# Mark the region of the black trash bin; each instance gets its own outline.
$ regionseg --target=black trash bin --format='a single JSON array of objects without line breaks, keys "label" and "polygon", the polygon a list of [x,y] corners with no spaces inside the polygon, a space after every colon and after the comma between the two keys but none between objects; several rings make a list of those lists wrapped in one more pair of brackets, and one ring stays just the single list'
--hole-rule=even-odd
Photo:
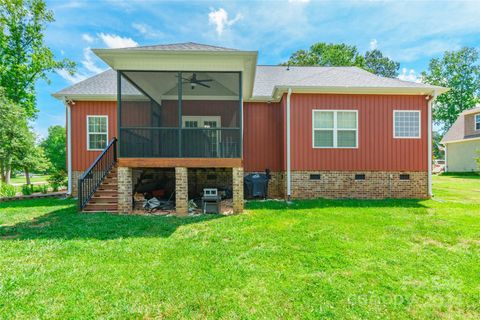
[{"label": "black trash bin", "polygon": [[266,198],[268,193],[268,187],[269,175],[262,173],[254,173],[248,175],[244,177],[244,190],[246,198]]}]

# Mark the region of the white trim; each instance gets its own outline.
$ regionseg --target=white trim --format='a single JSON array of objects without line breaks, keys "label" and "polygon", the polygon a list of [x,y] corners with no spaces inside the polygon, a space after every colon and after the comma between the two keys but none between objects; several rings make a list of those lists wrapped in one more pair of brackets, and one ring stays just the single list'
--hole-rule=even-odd
[{"label": "white trim", "polygon": [[[358,114],[358,110],[350,109],[312,109],[312,148],[315,149],[359,149],[359,131]],[[315,118],[314,114],[317,112],[333,112],[334,117],[333,122],[333,128],[329,129],[315,128]],[[337,128],[337,112],[354,112],[356,119],[356,129],[348,128]],[[333,147],[319,147],[315,146],[315,130],[320,131],[333,131]],[[338,144],[337,137],[338,131],[356,131],[356,136],[355,147],[339,147]]]},{"label": "white trim", "polygon": [[[422,115],[420,110],[399,109],[394,109],[396,110],[393,110],[393,124],[392,122],[393,128],[393,138],[396,139],[421,139],[422,135],[421,130],[422,132],[422,124],[421,126],[422,120]],[[418,136],[414,137],[410,137],[396,136],[395,127],[395,114],[398,112],[415,112],[419,114],[418,124],[419,126],[419,131]]]},{"label": "white trim", "polygon": [[[480,113],[476,114],[474,114],[474,131],[479,131],[480,129],[480,128],[477,128],[477,124],[480,124]],[[478,116],[478,121],[477,119]]]},{"label": "white trim", "polygon": [[73,186],[72,185],[72,153],[71,124],[71,107],[69,103],[68,103],[66,99],[64,99],[64,103],[66,108],[67,124],[67,170],[68,180],[67,193],[68,195],[72,195]]},{"label": "white trim", "polygon": [[480,140],[480,137],[475,137],[471,138],[467,138],[459,140],[448,140],[450,141],[441,142],[441,144],[446,145],[446,144],[455,143],[467,142],[468,141]]},{"label": "white trim", "polygon": [[107,136],[105,148],[109,141],[109,133],[108,135],[109,129],[109,119],[108,115],[87,115],[86,118],[86,129],[87,139],[87,143],[86,148],[87,146],[87,151],[102,151],[105,149],[104,148],[100,149],[91,149],[90,146],[90,140],[89,138],[90,134],[105,134],[102,132],[94,132],[90,133],[89,130],[89,118],[106,118],[106,136]]},{"label": "white trim", "polygon": [[[432,112],[433,102],[435,98],[435,95],[431,97],[432,98],[428,101],[427,108],[428,108],[427,113],[428,113],[427,120],[428,121],[427,128],[428,150],[427,154],[428,168],[428,176],[427,180],[428,184],[428,196],[432,197],[433,196],[432,185],[432,164],[433,160],[432,153]],[[421,112],[420,114],[419,121],[421,126]],[[421,135],[421,128],[420,126],[419,131],[420,137]]]},{"label": "white trim", "polygon": [[447,153],[448,147],[446,143],[445,146],[444,154],[445,164],[445,172],[448,172],[448,151]]}]

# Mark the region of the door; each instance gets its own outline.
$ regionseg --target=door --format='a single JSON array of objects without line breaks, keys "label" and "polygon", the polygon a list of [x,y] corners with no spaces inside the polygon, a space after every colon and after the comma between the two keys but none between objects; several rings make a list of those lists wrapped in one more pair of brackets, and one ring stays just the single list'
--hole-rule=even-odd
[{"label": "door", "polygon": [[[221,128],[221,116],[182,116],[182,124],[184,128],[188,128],[211,129]],[[202,137],[206,136],[208,148],[211,157],[218,157],[220,153],[220,139],[221,139],[219,130],[202,130]],[[193,140],[187,143],[190,143],[200,142],[196,139],[192,139]]]}]

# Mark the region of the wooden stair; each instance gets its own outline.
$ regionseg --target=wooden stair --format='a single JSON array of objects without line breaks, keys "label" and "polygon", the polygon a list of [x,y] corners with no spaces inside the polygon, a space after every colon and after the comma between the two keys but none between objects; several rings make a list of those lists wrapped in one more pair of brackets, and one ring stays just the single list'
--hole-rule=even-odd
[{"label": "wooden stair", "polygon": [[115,165],[105,178],[85,207],[82,212],[118,212],[118,190],[117,173],[117,169]]}]

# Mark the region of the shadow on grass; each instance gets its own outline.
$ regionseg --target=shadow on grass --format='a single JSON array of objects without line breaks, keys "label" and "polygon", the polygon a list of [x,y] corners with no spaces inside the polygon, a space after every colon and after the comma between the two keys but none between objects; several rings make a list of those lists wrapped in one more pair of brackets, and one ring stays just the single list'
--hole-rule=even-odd
[{"label": "shadow on grass", "polygon": [[41,207],[47,207],[63,205],[76,204],[76,200],[69,198],[62,198],[46,198],[28,199],[14,200],[10,201],[0,202],[0,210],[4,208],[18,208]]},{"label": "shadow on grass", "polygon": [[0,240],[45,239],[93,239],[104,240],[134,237],[168,237],[173,234],[178,227],[185,225],[217,219],[223,217],[219,215],[210,215],[182,218],[166,216],[156,216],[124,215],[105,213],[77,213],[76,206],[72,205],[70,207],[58,210],[37,218],[11,226],[0,227]]},{"label": "shadow on grass", "polygon": [[438,175],[441,177],[457,178],[462,179],[467,179],[480,180],[480,173],[472,172],[457,172],[455,173],[445,172]]},{"label": "shadow on grass", "polygon": [[343,199],[337,199],[333,200],[327,199],[314,199],[312,200],[294,200],[288,205],[286,201],[272,200],[268,200],[264,201],[258,200],[249,201],[245,204],[247,209],[257,209],[280,210],[296,210],[320,208],[333,207],[331,208],[337,207],[368,208],[390,208],[394,207],[405,208],[425,208],[425,206],[422,202],[426,200],[418,199],[395,199],[373,200]]}]

